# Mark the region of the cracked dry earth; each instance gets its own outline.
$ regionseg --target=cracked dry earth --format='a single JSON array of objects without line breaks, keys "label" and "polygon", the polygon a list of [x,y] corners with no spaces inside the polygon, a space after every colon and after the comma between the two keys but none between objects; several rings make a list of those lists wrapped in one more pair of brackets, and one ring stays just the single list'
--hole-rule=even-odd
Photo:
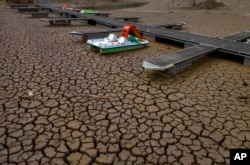
[{"label": "cracked dry earth", "polygon": [[54,27],[47,26],[43,23],[7,8],[1,8],[0,13],[0,106],[0,165],[15,164],[56,164],[60,165],[69,164],[74,165],[95,164],[113,164],[117,165],[128,164],[171,164],[176,165],[183,164],[187,165],[196,164],[206,165],[215,164],[229,164],[229,148],[250,148],[250,99],[250,69],[236,60],[211,56],[207,56],[197,61],[192,68],[175,76],[169,77],[157,73],[145,72],[141,69],[142,60],[163,53],[174,51],[179,48],[164,44],[151,42],[148,48],[106,56],[102,56],[87,49],[87,44],[80,42],[79,38],[71,37],[67,33],[73,30],[92,30],[99,27],[88,26]]}]

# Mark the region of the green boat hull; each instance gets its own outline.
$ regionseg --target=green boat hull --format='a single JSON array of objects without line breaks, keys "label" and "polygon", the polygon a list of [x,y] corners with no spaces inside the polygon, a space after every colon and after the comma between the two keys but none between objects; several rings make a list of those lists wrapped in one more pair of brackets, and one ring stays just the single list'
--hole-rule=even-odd
[{"label": "green boat hull", "polygon": [[101,48],[88,44],[88,47],[93,50],[99,52],[101,54],[106,54],[115,53],[119,52],[132,50],[142,48],[146,46],[146,44],[141,44],[126,46],[119,47],[109,48]]}]

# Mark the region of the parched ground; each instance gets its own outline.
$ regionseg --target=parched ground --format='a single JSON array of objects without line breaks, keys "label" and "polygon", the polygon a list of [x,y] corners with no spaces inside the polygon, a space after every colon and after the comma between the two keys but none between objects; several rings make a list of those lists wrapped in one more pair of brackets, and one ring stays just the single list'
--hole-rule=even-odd
[{"label": "parched ground", "polygon": [[[170,53],[180,48],[173,45],[151,42],[149,46],[143,49],[103,56],[88,50],[86,43],[82,43],[79,37],[72,37],[67,33],[74,30],[84,30],[88,31],[102,28],[76,23],[68,27],[52,27],[43,22],[38,21],[7,7],[1,7],[0,12],[0,153],[0,165],[23,164],[69,164],[73,165],[84,164],[113,164],[117,165],[130,164],[171,164],[176,165],[183,164],[187,165],[196,164],[208,165],[213,164],[229,164],[229,148],[250,148],[250,68],[242,65],[240,60],[213,55],[205,57],[196,61],[191,69],[170,77],[162,73],[146,72],[142,70],[141,65],[144,59],[164,53]],[[143,12],[136,13],[142,17],[142,24],[163,23],[164,15],[173,23],[178,18],[188,22],[185,31],[214,36],[222,36],[244,30],[249,30],[249,17],[235,12],[231,14],[225,14],[219,10],[206,11],[202,10],[194,11],[204,15],[192,17],[200,20],[191,19],[192,11],[177,9],[173,13]],[[121,12],[113,11],[112,16],[135,14],[130,9]],[[211,24],[209,18],[214,18]],[[218,16],[223,18],[220,22]],[[223,26],[230,23],[230,26]]]}]

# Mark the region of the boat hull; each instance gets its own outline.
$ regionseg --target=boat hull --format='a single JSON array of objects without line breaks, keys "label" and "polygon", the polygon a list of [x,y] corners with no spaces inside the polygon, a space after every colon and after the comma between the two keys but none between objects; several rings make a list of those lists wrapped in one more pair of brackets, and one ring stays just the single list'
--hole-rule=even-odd
[{"label": "boat hull", "polygon": [[148,45],[144,44],[131,45],[118,47],[108,48],[101,48],[94,45],[88,44],[88,46],[90,49],[100,53],[101,54],[106,54],[115,53],[119,52],[132,50],[142,48]]}]

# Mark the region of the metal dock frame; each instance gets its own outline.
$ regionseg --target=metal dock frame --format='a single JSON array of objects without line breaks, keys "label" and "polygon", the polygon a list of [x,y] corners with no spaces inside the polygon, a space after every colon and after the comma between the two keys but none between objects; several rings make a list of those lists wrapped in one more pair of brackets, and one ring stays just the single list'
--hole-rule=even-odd
[{"label": "metal dock frame", "polygon": [[49,22],[50,25],[71,25],[71,22],[74,21],[78,21],[87,20],[88,22],[90,21],[91,23],[91,19],[81,18],[61,18],[57,19],[42,19],[39,21],[45,22]]},{"label": "metal dock frame", "polygon": [[201,44],[192,46],[186,48],[172,53],[166,54],[156,57],[143,61],[143,63],[142,67],[147,70],[155,70],[164,71],[170,74],[171,73],[176,73],[181,71],[191,66],[194,60],[209,53],[216,51],[216,47],[214,47],[207,45],[199,45]]},{"label": "metal dock frame", "polygon": [[[184,32],[168,29],[157,27],[153,27],[136,23],[133,23],[139,30],[141,32],[144,34],[148,34],[155,37],[169,40],[190,45],[207,45],[215,48],[216,50],[217,51],[224,52],[238,56],[243,57],[244,59],[244,63],[245,65],[249,65],[250,52],[250,48],[249,44],[244,43],[240,42],[237,42],[225,39],[217,38],[206,36]],[[69,15],[75,17],[92,19],[94,24],[98,24],[109,27],[114,28],[123,27],[124,25],[124,21],[122,21],[112,18],[108,17],[104,17],[92,15],[83,15],[73,11],[63,11],[65,12]],[[50,10],[59,12],[63,10],[60,9],[52,8]],[[39,5],[39,6],[44,7],[49,7],[44,5]]]},{"label": "metal dock frame", "polygon": [[73,31],[68,34],[75,35],[80,35],[84,41],[85,40],[96,38],[100,38],[107,37],[109,33],[115,32],[119,32],[123,29],[121,28],[111,28],[113,29],[109,29],[100,31],[93,31],[89,32],[79,31]]}]

